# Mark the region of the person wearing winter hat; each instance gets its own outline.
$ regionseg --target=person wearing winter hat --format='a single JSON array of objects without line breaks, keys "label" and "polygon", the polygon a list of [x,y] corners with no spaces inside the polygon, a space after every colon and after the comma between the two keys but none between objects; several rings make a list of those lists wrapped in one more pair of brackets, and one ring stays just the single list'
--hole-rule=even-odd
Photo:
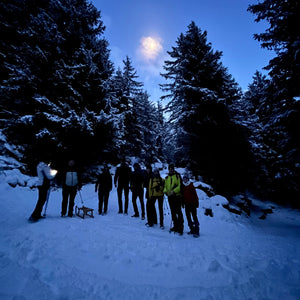
[{"label": "person wearing winter hat", "polygon": [[143,220],[145,219],[145,215],[144,196],[144,182],[145,178],[140,166],[138,163],[135,163],[133,167],[134,167],[134,170],[131,175],[130,180],[130,188],[132,192],[132,200],[134,211],[134,215],[131,216],[134,217],[139,217],[139,213],[136,201],[138,197],[139,198],[141,207],[142,219]]},{"label": "person wearing winter hat", "polygon": [[112,190],[112,177],[109,171],[109,166],[105,163],[102,168],[102,172],[98,176],[95,186],[95,192],[99,191],[98,192],[98,201],[99,199],[98,207],[98,211],[99,215],[103,214],[104,215],[107,213],[108,203],[110,191]]},{"label": "person wearing winter hat", "polygon": [[155,224],[157,224],[157,215],[155,205],[156,200],[158,200],[158,204],[160,217],[160,228],[164,228],[163,204],[164,196],[163,190],[164,188],[164,179],[161,178],[158,168],[153,171],[153,176],[154,177],[150,178],[149,185],[149,198],[146,205],[147,211],[147,217],[148,221],[147,226],[151,227]]},{"label": "person wearing winter hat", "polygon": [[45,154],[44,157],[43,161],[42,161],[37,165],[38,185],[37,183],[39,193],[38,194],[38,200],[35,208],[29,219],[30,222],[35,222],[42,218],[44,217],[41,215],[43,207],[45,203],[49,197],[50,187],[50,183],[52,179],[56,176],[57,171],[50,168],[50,162],[48,165],[45,161],[49,162],[50,160],[50,156]]},{"label": "person wearing winter hat", "polygon": [[199,222],[197,216],[197,209],[199,206],[199,199],[196,192],[195,188],[192,182],[191,181],[188,173],[183,174],[183,195],[184,199],[185,209],[186,216],[190,230],[191,231],[187,234],[192,234],[196,237],[200,236],[199,235]]},{"label": "person wearing winter hat", "polygon": [[[118,213],[123,215],[123,210],[124,214],[128,214],[129,193],[129,184],[131,173],[131,169],[127,163],[125,158],[122,159],[121,165],[117,167],[116,172],[114,178],[114,184],[117,189],[118,201],[119,210]],[[125,204],[124,202],[124,211],[123,207],[122,196],[124,190]]]},{"label": "person wearing winter hat", "polygon": [[66,168],[63,172],[62,180],[62,200],[61,213],[61,217],[65,216],[68,209],[68,217],[73,217],[73,213],[74,203],[77,192],[77,190],[80,190],[82,185],[81,183],[80,174],[76,165],[76,162],[72,159],[70,159],[67,164]]},{"label": "person wearing winter hat", "polygon": [[169,164],[169,173],[165,180],[164,188],[164,192],[168,197],[169,204],[171,212],[173,224],[173,227],[169,230],[179,233],[181,236],[183,233],[184,225],[184,221],[181,209],[182,206],[184,206],[183,199],[182,200],[181,182],[182,182],[180,174],[176,172],[173,164]]}]

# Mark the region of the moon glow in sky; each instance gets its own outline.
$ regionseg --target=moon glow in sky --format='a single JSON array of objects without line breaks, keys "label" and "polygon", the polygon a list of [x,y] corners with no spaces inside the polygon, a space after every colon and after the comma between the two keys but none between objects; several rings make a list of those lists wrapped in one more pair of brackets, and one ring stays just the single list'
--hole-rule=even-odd
[{"label": "moon glow in sky", "polygon": [[159,55],[163,50],[163,47],[161,43],[161,39],[156,37],[152,37],[148,36],[149,37],[142,37],[140,41],[140,44],[139,51],[142,55],[143,58],[149,61],[153,61],[157,59]]}]

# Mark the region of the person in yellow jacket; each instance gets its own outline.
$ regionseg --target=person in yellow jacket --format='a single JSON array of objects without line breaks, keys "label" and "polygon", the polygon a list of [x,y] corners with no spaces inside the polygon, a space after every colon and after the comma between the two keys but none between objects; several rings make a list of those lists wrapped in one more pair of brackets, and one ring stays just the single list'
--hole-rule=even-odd
[{"label": "person in yellow jacket", "polygon": [[183,215],[181,210],[181,206],[183,206],[183,200],[182,193],[181,189],[182,181],[180,174],[175,171],[174,166],[175,165],[171,164],[169,166],[169,173],[167,177],[165,179],[164,189],[163,191],[168,197],[169,204],[171,212],[173,224],[173,227],[169,230],[179,233],[181,236],[183,233],[184,224]]},{"label": "person in yellow jacket", "polygon": [[148,223],[145,224],[150,227],[151,227],[155,224],[157,224],[157,215],[155,205],[157,199],[158,201],[159,212],[160,218],[160,226],[163,230],[164,226],[163,204],[164,199],[164,195],[163,191],[164,187],[164,179],[161,178],[158,168],[153,171],[153,176],[150,178],[149,183],[149,198],[146,205],[147,211],[147,215]]}]

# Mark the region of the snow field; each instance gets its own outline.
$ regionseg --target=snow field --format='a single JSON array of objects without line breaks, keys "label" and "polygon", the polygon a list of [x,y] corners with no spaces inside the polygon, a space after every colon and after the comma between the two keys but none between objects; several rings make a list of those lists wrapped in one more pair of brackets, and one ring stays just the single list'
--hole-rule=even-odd
[{"label": "snow field", "polygon": [[[300,221],[299,212],[279,208],[265,220],[259,220],[257,216],[248,217],[231,214],[220,205],[227,199],[220,196],[208,198],[205,193],[198,191],[200,202],[198,213],[201,237],[197,239],[186,234],[189,229],[185,218],[185,235],[181,236],[168,233],[171,220],[166,209],[164,231],[157,226],[152,228],[145,227],[146,220],[131,218],[133,211],[130,196],[128,216],[117,214],[118,209],[116,189],[111,192],[109,203],[108,214],[102,217],[97,214],[97,195],[94,191],[94,185],[85,185],[81,193],[85,205],[94,209],[95,218],[60,218],[61,190],[51,191],[46,218],[34,224],[26,222],[36,203],[37,191],[22,187],[13,188],[6,184],[0,183],[0,206],[2,212],[6,212],[0,220],[0,265],[1,299],[190,299],[300,299]],[[214,214],[213,218],[204,215],[204,207],[211,204]],[[83,206],[78,196],[75,201],[78,206]]]}]

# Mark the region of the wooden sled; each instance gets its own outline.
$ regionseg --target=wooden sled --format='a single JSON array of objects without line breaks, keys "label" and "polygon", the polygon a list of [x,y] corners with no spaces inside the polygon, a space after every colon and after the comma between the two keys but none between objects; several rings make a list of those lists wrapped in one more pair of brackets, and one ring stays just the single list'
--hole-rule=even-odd
[{"label": "wooden sled", "polygon": [[80,207],[77,207],[76,205],[75,210],[75,214],[80,217],[84,219],[85,216],[90,216],[88,217],[94,218],[93,213],[94,209],[88,208],[84,206]]}]

